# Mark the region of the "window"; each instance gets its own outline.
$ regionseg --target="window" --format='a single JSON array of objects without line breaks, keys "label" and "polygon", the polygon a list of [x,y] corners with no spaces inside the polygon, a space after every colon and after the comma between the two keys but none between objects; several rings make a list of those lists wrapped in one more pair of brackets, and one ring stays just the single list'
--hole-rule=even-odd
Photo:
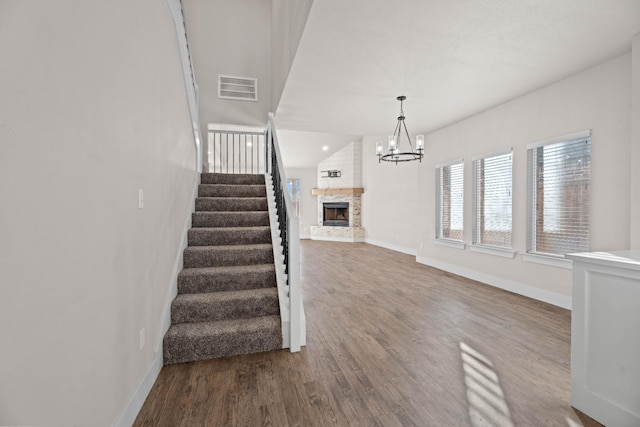
[{"label": "window", "polygon": [[291,200],[293,205],[294,211],[293,213],[296,218],[300,216],[300,179],[287,179],[287,187],[289,194]]},{"label": "window", "polygon": [[530,146],[527,151],[528,161],[528,253],[562,256],[566,253],[588,251],[590,239],[589,229],[590,215],[590,182],[591,148],[590,130]]},{"label": "window", "polygon": [[436,219],[436,238],[463,241],[463,186],[464,164],[461,162],[448,165],[437,167],[436,172],[436,189],[437,201],[436,206],[437,210]]},{"label": "window", "polygon": [[473,160],[474,180],[474,217],[473,240],[474,244],[490,246],[505,249],[511,249],[512,237],[512,151],[507,153],[479,158]]}]

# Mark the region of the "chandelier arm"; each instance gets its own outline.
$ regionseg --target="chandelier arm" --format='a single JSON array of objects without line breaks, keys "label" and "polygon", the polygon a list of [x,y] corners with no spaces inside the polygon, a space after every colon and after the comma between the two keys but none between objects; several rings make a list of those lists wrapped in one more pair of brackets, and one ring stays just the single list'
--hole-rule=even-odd
[{"label": "chandelier arm", "polygon": [[407,137],[411,151],[414,151],[414,148],[410,137],[407,129],[406,124],[403,119],[402,124],[404,128],[405,133]]}]

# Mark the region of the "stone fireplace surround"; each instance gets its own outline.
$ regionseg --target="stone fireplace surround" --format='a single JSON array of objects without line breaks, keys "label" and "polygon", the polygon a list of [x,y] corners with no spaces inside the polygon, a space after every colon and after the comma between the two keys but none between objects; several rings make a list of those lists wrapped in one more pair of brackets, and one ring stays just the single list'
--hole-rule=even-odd
[{"label": "stone fireplace surround", "polygon": [[[360,242],[364,241],[364,230],[361,219],[361,194],[365,191],[361,188],[333,188],[331,189],[313,189],[312,194],[318,196],[317,208],[318,214],[318,226],[311,226],[311,240],[322,240],[352,242]],[[337,226],[322,226],[323,220],[323,203],[336,203],[339,202],[349,203],[349,227]]]}]

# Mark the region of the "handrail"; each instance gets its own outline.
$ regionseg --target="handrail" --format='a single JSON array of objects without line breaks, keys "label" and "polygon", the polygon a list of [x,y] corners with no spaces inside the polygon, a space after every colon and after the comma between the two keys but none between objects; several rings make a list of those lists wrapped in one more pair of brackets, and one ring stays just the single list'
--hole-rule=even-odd
[{"label": "handrail", "polygon": [[289,311],[290,321],[289,325],[290,341],[290,352],[300,351],[301,346],[306,344],[306,331],[304,311],[302,301],[300,280],[299,219],[295,214],[291,200],[288,194],[287,181],[279,146],[273,114],[269,113],[267,129],[267,171],[271,176],[273,182],[281,241],[284,258],[287,285],[289,292]]}]

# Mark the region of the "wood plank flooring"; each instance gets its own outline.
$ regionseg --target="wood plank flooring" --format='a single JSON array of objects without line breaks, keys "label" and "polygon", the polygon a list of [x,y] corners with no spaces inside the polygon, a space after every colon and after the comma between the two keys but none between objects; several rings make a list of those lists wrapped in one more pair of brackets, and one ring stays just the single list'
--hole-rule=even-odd
[{"label": "wood plank flooring", "polygon": [[286,350],[164,367],[135,422],[135,426],[436,426],[595,426],[599,424],[570,407],[570,312],[416,263],[414,257],[366,244],[302,241],[301,275],[307,323],[307,345],[300,353],[290,353]]}]

